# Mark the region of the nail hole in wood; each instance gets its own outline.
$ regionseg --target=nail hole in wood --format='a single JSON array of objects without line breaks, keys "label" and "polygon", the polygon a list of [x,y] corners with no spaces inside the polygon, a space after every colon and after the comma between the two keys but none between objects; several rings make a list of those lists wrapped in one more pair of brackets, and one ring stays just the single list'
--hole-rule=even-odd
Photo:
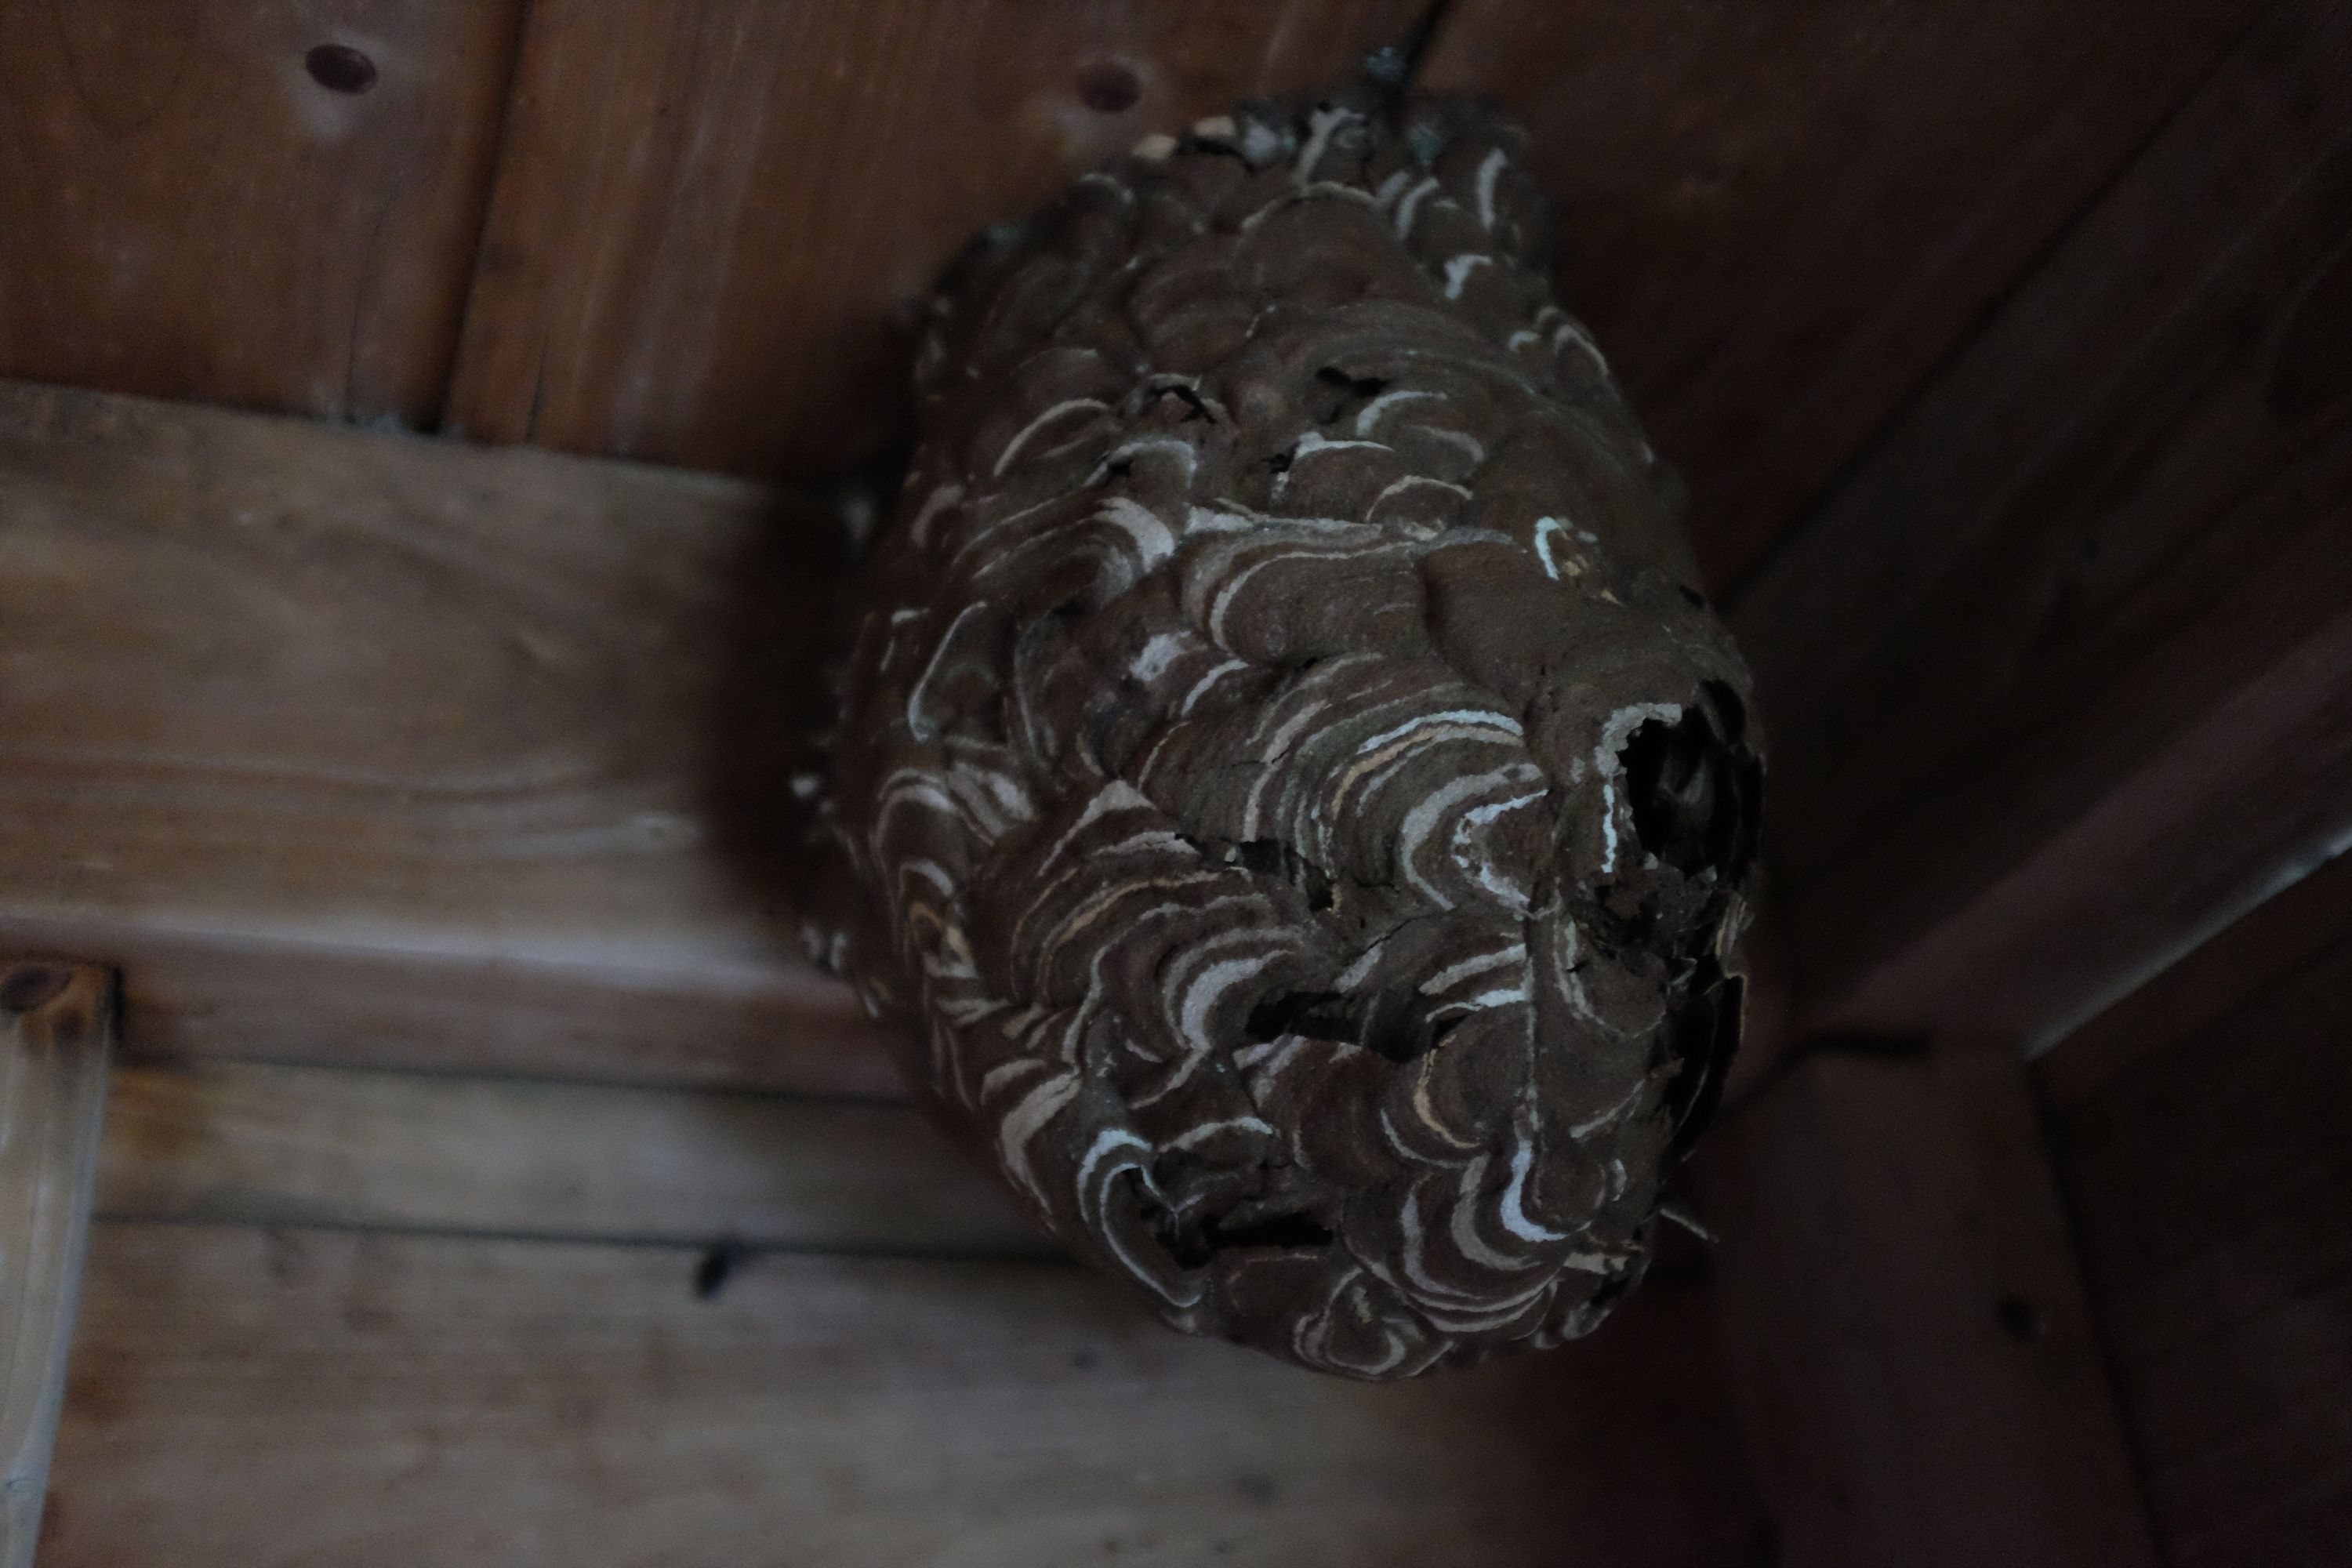
[{"label": "nail hole in wood", "polygon": [[1134,106],[1140,95],[1140,83],[1135,72],[1125,65],[1110,60],[1092,62],[1083,68],[1078,75],[1077,89],[1081,100],[1090,109],[1104,114],[1120,113]]},{"label": "nail hole in wood", "polygon": [[721,1293],[744,1255],[741,1247],[731,1244],[721,1244],[709,1247],[698,1260],[692,1278],[693,1295],[697,1300],[708,1301],[715,1299]]},{"label": "nail hole in wood", "polygon": [[377,69],[368,56],[354,48],[340,44],[320,44],[307,51],[304,66],[312,79],[326,89],[341,94],[357,95],[371,90],[377,79]]}]

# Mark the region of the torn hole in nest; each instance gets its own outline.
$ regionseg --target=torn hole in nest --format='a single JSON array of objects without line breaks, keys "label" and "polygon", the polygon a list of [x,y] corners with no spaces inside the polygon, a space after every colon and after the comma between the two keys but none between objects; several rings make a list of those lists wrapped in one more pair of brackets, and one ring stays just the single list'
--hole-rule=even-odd
[{"label": "torn hole in nest", "polygon": [[1214,421],[1214,414],[1204,398],[1192,386],[1181,382],[1164,382],[1153,387],[1154,398],[1172,396],[1187,405],[1184,422],[1189,423],[1194,420]]},{"label": "torn hole in nest", "polygon": [[1210,862],[1240,868],[1255,875],[1287,883],[1302,894],[1309,909],[1320,912],[1334,908],[1337,889],[1330,874],[1280,840],[1215,841],[1183,836],[1195,852]]},{"label": "torn hole in nest", "polygon": [[1457,1017],[1432,1018],[1409,1001],[1401,1005],[1382,997],[1349,997],[1331,991],[1284,991],[1266,997],[1253,1009],[1244,1026],[1244,1036],[1255,1043],[1267,1043],[1288,1035],[1355,1045],[1397,1063],[1409,1062],[1441,1047],[1461,1020]]},{"label": "torn hole in nest", "polygon": [[1298,1251],[1329,1247],[1337,1235],[1316,1216],[1302,1210],[1279,1210],[1261,1215],[1244,1215],[1252,1205],[1246,1203],[1196,1219],[1180,1219],[1175,1212],[1154,1196],[1129,1173],[1139,1215],[1162,1249],[1182,1269],[1199,1269],[1222,1253],[1243,1251]]},{"label": "torn hole in nest", "polygon": [[1280,992],[1260,1002],[1251,1012],[1244,1026],[1244,1034],[1252,1042],[1267,1043],[1288,1034],[1354,1043],[1356,1023],[1345,997],[1334,991]]},{"label": "torn hole in nest", "polygon": [[1345,389],[1358,397],[1369,399],[1387,389],[1389,382],[1382,378],[1369,376],[1355,376],[1335,365],[1326,365],[1317,370],[1317,379],[1326,384]]},{"label": "torn hole in nest", "polygon": [[1316,372],[1318,384],[1335,389],[1340,395],[1322,412],[1319,423],[1326,426],[1337,425],[1356,405],[1378,396],[1391,385],[1386,379],[1370,376],[1356,376],[1335,365],[1324,365]]},{"label": "torn hole in nest", "polygon": [[1334,1232],[1304,1212],[1280,1214],[1237,1225],[1230,1225],[1214,1215],[1202,1223],[1202,1237],[1213,1251],[1248,1248],[1293,1248],[1328,1246],[1336,1239]]},{"label": "torn hole in nest", "polygon": [[[1643,849],[1662,862],[1689,876],[1712,868],[1727,882],[1738,880],[1752,853],[1759,767],[1750,754],[1718,737],[1705,712],[1696,707],[1685,709],[1677,721],[1649,720],[1634,729],[1620,752],[1636,835]],[[1734,727],[1745,715],[1727,714],[1727,727]]]}]

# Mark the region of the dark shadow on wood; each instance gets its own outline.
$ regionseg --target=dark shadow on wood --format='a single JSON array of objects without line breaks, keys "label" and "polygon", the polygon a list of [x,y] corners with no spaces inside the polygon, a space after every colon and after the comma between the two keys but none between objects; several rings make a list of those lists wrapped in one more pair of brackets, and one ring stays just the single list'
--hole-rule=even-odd
[{"label": "dark shadow on wood", "polygon": [[705,779],[709,822],[726,865],[766,909],[824,918],[845,894],[832,859],[820,852],[812,785],[826,774],[825,738],[835,714],[836,673],[858,624],[857,567],[865,542],[886,522],[905,469],[905,455],[897,454],[845,471],[826,484],[780,495],[772,514],[751,542],[736,572],[712,697]]}]

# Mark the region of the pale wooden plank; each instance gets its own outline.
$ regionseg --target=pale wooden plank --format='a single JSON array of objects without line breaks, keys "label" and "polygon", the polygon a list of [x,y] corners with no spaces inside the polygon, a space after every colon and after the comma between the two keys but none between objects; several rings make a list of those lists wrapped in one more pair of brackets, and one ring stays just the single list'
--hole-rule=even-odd
[{"label": "pale wooden plank", "polygon": [[83,1337],[54,1474],[58,1514],[45,1568],[132,1561],[339,1564],[761,1563],[1015,1565],[1104,1562],[1345,1568],[1391,1561],[1445,1568],[1748,1562],[1757,1531],[1709,1354],[1704,1295],[1664,1289],[1633,1300],[1597,1337],[1559,1352],[1401,1386],[1366,1386],[1304,1373],[1233,1347],[1171,1335],[1113,1288],[1069,1268],[770,1257],[746,1261],[714,1299],[697,1299],[691,1251],[108,1223],[92,1247]]},{"label": "pale wooden plank", "polygon": [[[342,952],[305,945],[288,951],[233,929],[199,942],[144,929],[136,933],[134,967],[125,977],[125,1037],[134,1053],[146,1058],[249,1059],[502,1073],[602,1082],[719,1086],[902,1099],[906,1089],[855,996],[788,962],[743,973],[629,969],[403,951]],[[124,939],[99,926],[85,939],[110,951]]]},{"label": "pale wooden plank", "polygon": [[1842,469],[2189,93],[2263,7],[2261,0],[1988,0],[1968,6],[1887,6],[1872,0],[1828,0],[1801,6],[1527,5],[1516,0],[1459,0],[1449,7],[1424,74],[1431,85],[1495,91],[1532,127],[1535,167],[1565,205],[1562,285],[1570,307],[1590,321],[1662,452],[1685,470],[1694,492],[1693,539],[1713,584],[1737,582],[1818,499]]},{"label": "pale wooden plank", "polygon": [[47,1495],[47,1478],[73,1332],[112,1024],[110,978],[100,970],[30,961],[0,961],[0,1566],[26,1568],[32,1563]]},{"label": "pale wooden plank", "polygon": [[100,1216],[312,1225],[657,1243],[945,1255],[1053,1257],[1054,1248],[1013,1212],[994,1174],[968,1161],[908,1105],[497,1080],[238,1063],[179,1068],[126,1065],[114,1072],[97,1200]]},{"label": "pale wooden plank", "polygon": [[1802,1056],[1717,1126],[1694,1166],[1706,1217],[1721,1235],[1716,1279],[1735,1384],[1759,1480],[1787,1564],[2045,1565],[2154,1563],[2147,1521],[2021,1068],[2009,1050],[1946,1048],[1926,1055],[1873,1057],[1817,1051]]},{"label": "pale wooden plank", "polygon": [[452,392],[449,422],[470,436],[763,473],[828,474],[880,450],[902,431],[912,329],[938,270],[984,225],[1018,219],[1072,178],[1152,131],[1174,130],[1251,94],[1316,87],[1353,72],[1363,52],[1407,35],[1426,0],[1200,0],[1180,6],[1139,6],[1105,0],[1041,6],[1018,0],[873,0],[856,5],[778,5],[746,0],[534,0]]},{"label": "pale wooden plank", "polygon": [[1774,879],[1804,1029],[1973,1029],[2043,1042],[2063,1034],[2352,838],[2352,559],[2343,546],[2352,452],[2344,374],[2352,233],[2352,8],[2336,0],[2295,0],[2275,9],[1853,469],[1732,609],[1772,733]]},{"label": "pale wooden plank", "polygon": [[2179,1044],[2209,1030],[2295,973],[2315,963],[2352,964],[2352,856],[2340,855],[2268,900],[2063,1040],[2032,1064],[2037,1090],[2061,1116],[2084,1105],[2127,1075]]},{"label": "pale wooden plank", "polygon": [[0,814],[40,831],[0,835],[0,939],[122,965],[134,1047],[483,1065],[596,1077],[726,1079],[862,1092],[887,1082],[872,1034],[845,990],[807,967],[775,865],[784,825],[784,757],[817,690],[808,673],[822,599],[822,512],[736,480],[384,436],[95,395],[0,385],[0,650],[8,721],[0,728]]},{"label": "pale wooden plank", "polygon": [[439,411],[487,196],[522,0],[75,0],[71,5],[0,6],[0,233],[9,237],[0,279],[0,374],[324,415],[430,423]]}]

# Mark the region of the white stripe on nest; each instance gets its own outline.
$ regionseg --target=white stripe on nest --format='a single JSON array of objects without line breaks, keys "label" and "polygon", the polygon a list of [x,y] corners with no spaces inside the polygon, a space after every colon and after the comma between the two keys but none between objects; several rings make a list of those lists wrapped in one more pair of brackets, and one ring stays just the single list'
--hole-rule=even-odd
[{"label": "white stripe on nest", "polygon": [[1369,436],[1382,418],[1399,404],[1412,400],[1446,400],[1443,395],[1430,391],[1412,389],[1398,389],[1381,393],[1370,400],[1358,413],[1354,425],[1354,434],[1360,437]]},{"label": "white stripe on nest", "polygon": [[1176,540],[1164,521],[1155,513],[1128,497],[1113,497],[1095,515],[1095,521],[1117,529],[1127,535],[1134,546],[1140,569],[1147,572],[1174,553]]},{"label": "white stripe on nest", "polygon": [[1438,180],[1432,176],[1425,178],[1403,195],[1397,207],[1396,234],[1400,241],[1407,239],[1413,226],[1418,207],[1426,197],[1440,188]]},{"label": "white stripe on nest", "polygon": [[1494,228],[1496,216],[1495,205],[1497,181],[1507,163],[1507,156],[1502,149],[1497,148],[1490,152],[1478,169],[1475,178],[1475,195],[1477,215],[1482,226],[1490,231]]},{"label": "white stripe on nest", "polygon": [[997,458],[992,471],[993,477],[1001,478],[1036,433],[1050,424],[1073,413],[1090,410],[1108,412],[1108,405],[1097,398],[1082,397],[1064,400],[1050,406],[1039,414],[1011,438]]},{"label": "white stripe on nest", "polygon": [[1482,253],[1464,253],[1449,258],[1444,267],[1445,286],[1444,296],[1449,300],[1457,300],[1461,297],[1469,274],[1480,267],[1493,265],[1494,257]]}]

